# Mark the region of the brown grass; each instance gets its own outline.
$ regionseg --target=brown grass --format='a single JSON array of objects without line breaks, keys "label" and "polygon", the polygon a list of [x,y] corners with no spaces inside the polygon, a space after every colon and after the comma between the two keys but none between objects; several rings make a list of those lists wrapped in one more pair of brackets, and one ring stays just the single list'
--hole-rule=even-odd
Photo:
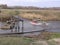
[{"label": "brown grass", "polygon": [[[11,15],[21,15],[19,16],[25,18],[30,19],[34,19],[47,20],[60,20],[60,10],[23,10],[19,9],[21,10],[16,9],[18,10],[14,9],[10,10],[11,9],[2,9],[2,12],[0,14],[0,18],[5,18],[5,19],[11,16]],[[16,11],[17,11],[17,12],[16,13]],[[17,13],[18,13],[19,14],[17,14]],[[2,17],[2,15],[3,15],[3,16]]]}]

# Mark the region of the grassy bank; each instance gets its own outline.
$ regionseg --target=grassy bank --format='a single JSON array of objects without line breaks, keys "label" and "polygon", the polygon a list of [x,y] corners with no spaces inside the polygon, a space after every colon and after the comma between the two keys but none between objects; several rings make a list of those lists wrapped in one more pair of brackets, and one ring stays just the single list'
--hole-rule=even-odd
[{"label": "grassy bank", "polygon": [[0,36],[0,45],[29,45],[32,41],[33,43],[33,40],[28,38],[20,37],[3,37],[1,38]]},{"label": "grassy bank", "polygon": [[[4,18],[5,19],[11,16],[12,15],[19,15],[21,17],[28,19],[34,19],[47,20],[45,21],[52,20],[56,20],[54,21],[59,20],[60,20],[60,10],[29,10],[17,9],[1,9],[0,18]],[[2,17],[2,15],[3,15],[3,16]],[[7,16],[6,17],[6,15],[7,15]]]},{"label": "grassy bank", "polygon": [[[38,44],[40,45],[41,42],[40,43],[36,43],[37,41],[39,41],[40,39],[39,40],[35,40],[31,38],[27,38],[27,37],[0,37],[0,45],[31,45],[31,44],[34,45],[35,44],[35,45],[38,45]],[[50,36],[52,37],[53,40],[54,38],[60,38],[60,33],[53,33],[53,35]],[[54,43],[53,42],[48,42],[48,44]],[[32,43],[32,42],[35,42],[35,43]],[[44,41],[42,43],[44,43]],[[41,40],[42,41],[42,40]],[[41,45],[42,45],[42,44]]]},{"label": "grassy bank", "polygon": [[60,38],[60,33],[52,33],[54,34],[50,37],[55,38]]}]

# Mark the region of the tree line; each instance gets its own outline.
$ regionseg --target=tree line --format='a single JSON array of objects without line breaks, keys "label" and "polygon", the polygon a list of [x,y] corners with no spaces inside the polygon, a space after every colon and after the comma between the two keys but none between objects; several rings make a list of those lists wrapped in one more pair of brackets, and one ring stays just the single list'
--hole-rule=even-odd
[{"label": "tree line", "polygon": [[44,7],[44,8],[31,6],[7,6],[7,4],[0,4],[0,8],[3,9],[33,9],[37,10],[35,9],[40,10],[60,10],[60,7],[52,7],[48,8]]}]

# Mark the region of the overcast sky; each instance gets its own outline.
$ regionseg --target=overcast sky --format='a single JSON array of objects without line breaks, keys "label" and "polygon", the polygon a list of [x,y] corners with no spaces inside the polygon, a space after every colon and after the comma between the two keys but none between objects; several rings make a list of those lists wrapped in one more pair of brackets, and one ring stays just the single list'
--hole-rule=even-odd
[{"label": "overcast sky", "polygon": [[0,0],[0,4],[6,4],[10,6],[16,6],[14,5],[19,6],[31,6],[44,7],[60,7],[60,0]]}]

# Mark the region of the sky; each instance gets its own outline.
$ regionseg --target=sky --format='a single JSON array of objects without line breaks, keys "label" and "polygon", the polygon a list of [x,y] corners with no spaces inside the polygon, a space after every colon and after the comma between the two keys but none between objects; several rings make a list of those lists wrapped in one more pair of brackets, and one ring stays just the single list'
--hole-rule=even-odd
[{"label": "sky", "polygon": [[9,6],[29,6],[42,7],[60,7],[60,0],[0,0],[0,4],[7,4]]}]

